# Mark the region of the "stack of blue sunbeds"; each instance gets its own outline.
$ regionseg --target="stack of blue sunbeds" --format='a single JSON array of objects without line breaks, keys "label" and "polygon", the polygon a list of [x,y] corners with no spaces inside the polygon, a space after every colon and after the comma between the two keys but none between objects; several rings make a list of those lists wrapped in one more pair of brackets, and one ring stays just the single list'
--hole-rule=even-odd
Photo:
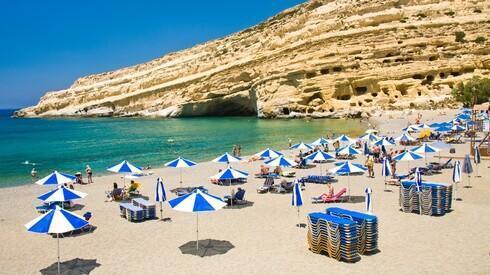
[{"label": "stack of blue sunbeds", "polygon": [[417,188],[414,181],[402,181],[400,188],[400,205],[403,211],[409,213],[418,212],[424,215],[430,215],[441,216],[446,214],[451,208],[452,204],[452,185],[441,183],[423,182],[421,186],[421,193],[417,192]]},{"label": "stack of blue sunbeds", "polygon": [[334,177],[326,175],[325,176],[313,175],[309,175],[300,179],[304,182],[312,183],[325,184],[329,182],[333,182],[334,181]]}]

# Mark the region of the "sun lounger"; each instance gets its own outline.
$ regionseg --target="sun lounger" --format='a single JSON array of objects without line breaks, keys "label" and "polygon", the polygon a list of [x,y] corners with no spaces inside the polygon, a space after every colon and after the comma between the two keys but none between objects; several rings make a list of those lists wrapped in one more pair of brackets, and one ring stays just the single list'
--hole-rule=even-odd
[{"label": "sun lounger", "polygon": [[302,181],[305,182],[311,183],[326,184],[326,183],[335,181],[335,178],[331,176],[325,175],[326,176],[310,175],[309,176],[301,178]]},{"label": "sun lounger", "polygon": [[312,203],[325,203],[338,202],[342,202],[343,200],[342,196],[346,193],[347,189],[346,188],[342,188],[338,193],[331,197],[329,197],[325,194],[322,195],[318,197],[313,197],[312,199]]},{"label": "sun lounger", "polygon": [[295,177],[296,173],[295,171],[283,171],[281,174],[281,176],[286,177]]},{"label": "sun lounger", "polygon": [[227,203],[227,205],[236,204],[242,204],[246,203],[246,200],[244,198],[245,194],[245,190],[243,189],[241,189],[235,193],[233,197],[229,196],[224,196],[224,199]]},{"label": "sun lounger", "polygon": [[271,173],[265,174],[258,173],[260,174],[255,174],[255,177],[258,178],[265,178],[269,177],[278,178],[281,176],[275,173]]},{"label": "sun lounger", "polygon": [[273,183],[274,185],[274,179],[271,177],[267,177],[269,178],[266,178],[264,183],[262,187],[258,188],[257,191],[259,193],[266,193],[271,190]]}]

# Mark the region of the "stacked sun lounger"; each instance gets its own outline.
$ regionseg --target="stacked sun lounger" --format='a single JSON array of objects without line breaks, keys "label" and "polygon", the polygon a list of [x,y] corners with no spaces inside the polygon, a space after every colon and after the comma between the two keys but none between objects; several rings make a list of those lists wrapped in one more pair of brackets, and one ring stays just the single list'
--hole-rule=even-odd
[{"label": "stacked sun lounger", "polygon": [[443,215],[451,209],[452,193],[452,185],[438,183],[422,182],[421,191],[419,194],[416,189],[416,185],[414,181],[402,181],[400,188],[400,205],[403,211],[408,213],[419,212],[424,215],[434,215],[439,216]]},{"label": "stacked sun lounger", "polygon": [[378,222],[376,216],[354,211],[349,210],[337,207],[331,207],[326,209],[326,213],[329,215],[336,216],[342,218],[351,220],[356,222],[358,231],[358,245],[357,247],[359,254],[367,254],[372,253],[378,250]]},{"label": "stacked sun lounger", "polygon": [[326,184],[327,182],[331,182],[335,179],[331,176],[324,176],[314,175],[310,175],[306,177],[304,177],[301,179],[305,182],[311,183]]},{"label": "stacked sun lounger", "polygon": [[133,205],[134,205],[143,209],[145,219],[154,219],[156,216],[156,209],[155,204],[149,201],[142,198],[137,198],[132,200]]},{"label": "stacked sun lounger", "polygon": [[140,221],[144,220],[144,210],[140,207],[136,206],[131,203],[120,203],[119,205],[120,209],[120,213],[122,217],[126,218],[129,221]]},{"label": "stacked sun lounger", "polygon": [[308,214],[309,226],[307,237],[310,250],[315,253],[325,253],[330,257],[339,260],[350,262],[358,261],[360,258],[358,251],[358,230],[357,223],[351,220],[337,217],[318,212]]}]

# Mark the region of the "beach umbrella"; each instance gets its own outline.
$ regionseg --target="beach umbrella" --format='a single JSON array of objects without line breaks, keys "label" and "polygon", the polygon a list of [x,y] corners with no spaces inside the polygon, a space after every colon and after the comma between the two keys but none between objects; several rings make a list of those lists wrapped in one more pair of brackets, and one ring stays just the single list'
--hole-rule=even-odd
[{"label": "beach umbrella", "polygon": [[352,162],[348,161],[339,161],[341,162],[337,162],[333,165],[337,166],[341,166],[347,163],[351,163],[349,164],[356,166],[361,169],[365,171],[369,170],[368,169],[367,167],[359,163]]},{"label": "beach umbrella", "polygon": [[456,160],[453,168],[452,179],[453,182],[455,186],[454,191],[454,199],[457,200],[457,196],[456,198],[457,192],[457,184],[461,182],[462,180],[462,173],[461,162],[458,160]]},{"label": "beach umbrella", "polygon": [[413,147],[410,151],[420,154],[424,154],[426,163],[427,165],[427,154],[430,153],[435,153],[440,151],[441,150],[427,143],[423,143],[423,144],[419,146]]},{"label": "beach umbrella", "polygon": [[316,146],[322,146],[327,144],[330,143],[329,140],[328,140],[323,137],[321,137],[319,138],[313,142],[312,141],[311,145]]},{"label": "beach umbrella", "polygon": [[282,155],[284,155],[283,154],[279,152],[269,148],[266,149],[256,154],[256,156],[263,158],[266,158],[271,159],[276,158]]},{"label": "beach umbrella", "polygon": [[62,202],[62,206],[63,206],[63,202],[84,198],[88,194],[78,191],[67,188],[63,185],[62,185],[57,188],[48,192],[45,193],[37,197],[40,200],[47,203],[52,202]]},{"label": "beach umbrella", "polygon": [[57,172],[59,171],[55,171],[53,172],[47,176],[35,182],[35,184],[42,185],[62,185],[66,183],[70,183],[74,182],[76,177],[73,175]]},{"label": "beach umbrella", "polygon": [[226,163],[228,164],[233,162],[237,162],[241,161],[241,158],[230,155],[228,152],[227,152],[222,155],[212,160],[213,162],[220,163]]},{"label": "beach umbrella", "polygon": [[371,142],[375,142],[380,139],[380,137],[372,133],[367,133],[362,135],[358,138],[361,140]]},{"label": "beach umbrella", "polygon": [[473,171],[470,158],[468,154],[466,154],[463,163],[462,172],[466,174],[467,174],[468,178],[468,187],[471,186],[470,179],[470,175]]},{"label": "beach umbrella", "polygon": [[314,148],[310,145],[306,144],[302,141],[299,143],[295,144],[290,147],[290,149],[305,150],[311,150]]},{"label": "beach umbrella", "polygon": [[352,144],[356,142],[356,140],[351,138],[346,135],[345,136],[344,134],[340,136],[335,139],[334,141],[338,141],[340,143],[344,142],[345,143]]},{"label": "beach umbrella", "polygon": [[55,207],[57,208],[51,210],[26,224],[25,226],[29,232],[35,233],[46,234],[56,234],[57,240],[58,271],[58,274],[60,274],[60,257],[59,234],[68,232],[79,229],[88,225],[88,222],[84,218],[70,212],[59,207]]},{"label": "beach umbrella", "polygon": [[479,177],[478,172],[478,167],[481,162],[481,155],[480,150],[478,145],[475,145],[474,150],[474,159],[475,167],[476,177]]},{"label": "beach umbrella", "polygon": [[421,191],[422,193],[422,176],[418,166],[415,171],[415,179],[416,189],[418,194],[419,204],[419,214],[422,215],[422,199],[421,201],[422,196]]},{"label": "beach umbrella", "polygon": [[394,143],[390,141],[385,137],[384,137],[380,139],[374,143],[374,145],[379,146],[390,146],[395,145]]},{"label": "beach umbrella", "polygon": [[435,128],[435,131],[440,132],[448,132],[452,131],[451,127],[449,126],[441,126],[437,128]]},{"label": "beach umbrella", "polygon": [[158,177],[157,180],[156,184],[155,201],[160,203],[160,207],[161,219],[163,219],[163,202],[167,200],[163,181],[161,177]]},{"label": "beach umbrella", "polygon": [[289,167],[296,166],[297,164],[297,163],[291,160],[290,160],[282,155],[276,158],[265,162],[266,165],[273,166]]},{"label": "beach umbrella", "polygon": [[419,125],[409,125],[409,126],[402,129],[402,131],[411,132],[416,132],[420,130],[421,129],[417,126]]},{"label": "beach umbrella", "polygon": [[128,162],[128,161],[125,160],[120,163],[106,169],[108,170],[108,171],[116,173],[124,173],[137,174],[141,174],[143,173],[141,169],[135,166]]},{"label": "beach umbrella", "polygon": [[459,132],[467,130],[466,129],[466,128],[460,125],[455,125],[451,127],[451,130]]},{"label": "beach umbrella", "polygon": [[[424,158],[424,156],[414,152],[408,151],[406,151],[402,153],[397,155],[398,156],[393,157],[394,160],[398,162],[403,161],[407,161],[407,162]],[[409,164],[408,166],[408,170],[410,170],[409,168]]]},{"label": "beach umbrella", "polygon": [[205,193],[198,189],[195,189],[194,191],[186,195],[173,199],[168,202],[172,209],[178,211],[187,212],[191,212],[196,213],[196,250],[199,251],[199,212],[212,212],[222,208],[227,205],[221,198]]},{"label": "beach umbrella", "polygon": [[365,198],[366,212],[371,213],[372,213],[372,189],[369,187],[368,186],[365,190]]},{"label": "beach umbrella", "polygon": [[187,159],[185,159],[179,156],[177,159],[171,161],[164,164],[167,167],[179,168],[180,186],[181,188],[182,186],[182,168],[192,167],[193,166],[197,165],[197,163]]},{"label": "beach umbrella", "polygon": [[335,156],[331,154],[323,152],[324,151],[317,151],[305,157],[306,160],[309,161],[316,161],[320,162],[320,175],[322,175],[322,162],[325,161],[333,159],[335,159]]},{"label": "beach umbrella", "polygon": [[356,149],[351,146],[347,146],[337,149],[337,154],[342,155],[354,155],[361,154],[361,152],[360,151]]},{"label": "beach umbrella", "polygon": [[[211,179],[220,180],[220,181],[224,181],[229,180],[230,196],[232,195],[232,186],[231,181],[234,179],[244,179],[248,177],[248,173],[247,173],[233,169],[232,167],[228,167],[228,168],[211,177]],[[231,202],[232,204],[232,200],[230,200]]]},{"label": "beach umbrella", "polygon": [[[298,180],[295,180],[292,195],[292,206],[296,206],[297,208],[298,219],[299,221],[300,210],[300,206],[304,205],[303,204],[303,200],[301,188],[301,185]],[[299,227],[299,222],[298,225]]]},{"label": "beach umbrella", "polygon": [[385,191],[386,191],[387,183],[386,177],[387,179],[387,177],[392,175],[391,166],[388,159],[385,156],[383,159],[381,169],[382,167],[381,175],[384,176],[385,187]]},{"label": "beach umbrella", "polygon": [[425,124],[421,123],[423,124],[418,124],[416,127],[419,129],[431,129],[431,127],[429,125]]},{"label": "beach umbrella", "polygon": [[412,142],[416,140],[416,139],[412,137],[409,133],[405,132],[403,133],[399,136],[394,139],[396,141],[400,143],[403,142]]},{"label": "beach umbrella", "polygon": [[440,127],[441,125],[441,123],[437,122],[430,124],[429,127],[434,129]]},{"label": "beach umbrella", "polygon": [[348,161],[344,162],[344,163],[329,170],[332,174],[333,173],[340,175],[344,175],[347,174],[348,178],[348,191],[349,201],[350,199],[350,174],[353,173],[364,173],[365,170],[361,168],[357,165],[355,165]]}]

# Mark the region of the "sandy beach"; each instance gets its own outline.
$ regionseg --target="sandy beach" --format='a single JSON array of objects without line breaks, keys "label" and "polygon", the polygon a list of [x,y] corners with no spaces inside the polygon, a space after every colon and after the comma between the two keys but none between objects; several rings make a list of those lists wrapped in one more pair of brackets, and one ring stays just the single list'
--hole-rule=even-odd
[{"label": "sandy beach", "polygon": [[[105,202],[105,191],[110,189],[114,181],[122,183],[121,175],[106,175],[94,178],[96,183],[75,188],[90,195],[78,202],[76,213],[93,212],[92,224],[97,227],[93,233],[61,239],[61,262],[76,259],[95,259],[98,265],[90,274],[326,274],[490,274],[490,208],[489,161],[485,159],[479,167],[480,177],[471,177],[472,188],[458,187],[459,196],[464,200],[453,202],[453,211],[441,217],[423,216],[401,212],[398,203],[399,187],[389,186],[390,192],[385,192],[379,164],[375,165],[375,177],[351,176],[352,203],[312,204],[309,199],[326,191],[324,185],[308,184],[302,194],[306,202],[301,209],[300,222],[307,223],[306,213],[325,210],[328,206],[338,206],[354,210],[364,211],[364,188],[373,188],[373,211],[379,220],[379,253],[361,257],[360,261],[352,264],[341,262],[309,251],[306,239],[307,229],[294,226],[298,221],[296,209],[291,206],[291,194],[258,194],[256,190],[265,180],[249,177],[248,182],[240,186],[246,190],[245,197],[252,205],[241,208],[225,209],[199,216],[199,239],[228,240],[234,247],[225,254],[206,257],[182,254],[179,247],[190,241],[195,241],[196,219],[194,214],[174,211],[164,203],[164,217],[171,218],[169,222],[154,220],[134,224],[120,217],[117,202]],[[36,274],[56,262],[56,240],[52,237],[28,233],[23,225],[38,216],[34,208],[39,202],[36,197],[51,188],[31,184],[23,186],[2,189],[0,193],[0,256],[1,274]],[[229,187],[212,185],[207,178],[217,173],[225,164],[206,162],[184,170],[184,186],[205,186],[211,194],[222,196],[229,194]],[[156,177],[163,177],[169,198],[177,197],[168,191],[179,186],[179,169],[159,168],[153,170],[154,174],[137,180],[142,183],[142,194],[153,200]],[[401,112],[386,112],[370,119],[385,135],[399,134],[409,119],[412,123],[418,111],[414,111],[410,114]],[[422,122],[427,123],[451,119],[456,111],[423,111]],[[261,161],[238,163],[232,167],[254,174],[260,170]],[[441,174],[424,178],[431,181],[451,183],[451,170],[447,169]],[[469,143],[456,145],[456,153],[450,157],[462,157],[469,152]],[[298,177],[319,173],[318,167],[296,171]],[[347,177],[341,177],[334,185],[336,191],[347,186]],[[405,172],[408,165],[404,162],[397,165],[398,171]],[[424,164],[422,160],[410,163],[411,167]],[[322,169],[331,169],[334,163],[327,163]],[[356,161],[364,164],[364,156],[358,156]],[[468,180],[464,174],[463,184]],[[437,160],[431,156],[428,160]]]}]

